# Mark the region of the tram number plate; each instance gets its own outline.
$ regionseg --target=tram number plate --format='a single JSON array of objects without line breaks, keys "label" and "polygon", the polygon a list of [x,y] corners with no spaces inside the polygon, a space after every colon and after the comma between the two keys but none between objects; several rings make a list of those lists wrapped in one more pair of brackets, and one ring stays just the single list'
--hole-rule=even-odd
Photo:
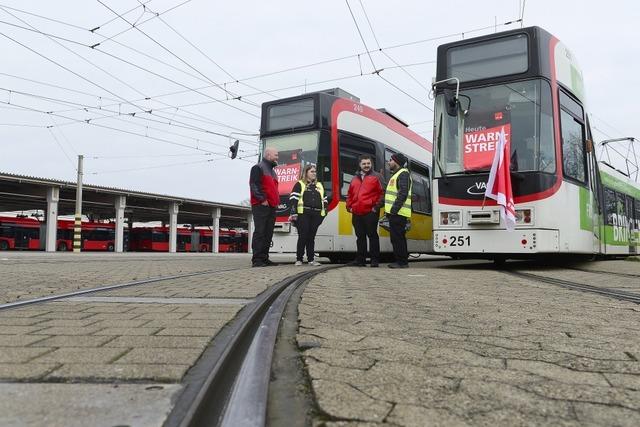
[{"label": "tram number plate", "polygon": [[457,246],[455,247],[469,246],[470,244],[470,236],[450,236],[449,241],[449,246]]}]

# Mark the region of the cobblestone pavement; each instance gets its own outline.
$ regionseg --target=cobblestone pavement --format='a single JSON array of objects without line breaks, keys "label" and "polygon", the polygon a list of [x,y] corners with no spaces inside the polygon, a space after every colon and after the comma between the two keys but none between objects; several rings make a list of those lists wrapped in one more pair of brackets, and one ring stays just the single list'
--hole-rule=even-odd
[{"label": "cobblestone pavement", "polygon": [[[181,382],[188,369],[194,365],[212,339],[238,312],[242,307],[270,286],[287,277],[310,268],[290,264],[258,269],[248,268],[158,282],[0,312],[0,396],[0,426],[112,426],[116,425],[159,426],[182,387]],[[249,257],[208,257],[197,260],[173,259],[171,255],[113,260],[83,258],[74,262],[37,262],[32,258],[1,267],[10,271],[15,266],[24,267],[30,283],[48,285],[57,294],[79,285],[93,286],[130,280],[144,276],[173,275],[180,271],[216,270],[249,265]],[[74,285],[50,283],[53,278],[63,278]],[[60,394],[55,400],[42,398],[52,393]],[[22,404],[30,401],[28,409]]]},{"label": "cobblestone pavement", "polygon": [[248,255],[222,254],[217,255],[189,253],[185,254],[103,254],[92,253],[72,254],[39,254],[0,252],[0,275],[2,282],[0,289],[0,304],[101,286],[123,283],[155,277],[160,277],[219,268],[236,268],[250,266],[250,261]]},{"label": "cobblestone pavement", "polygon": [[[638,426],[640,422],[640,306],[521,279],[493,270],[490,264],[444,267],[442,263],[418,263],[403,271],[351,267],[328,272],[314,279],[306,288],[299,308],[300,328],[298,337],[320,412],[314,423],[329,426],[364,426],[387,425],[420,426],[494,425],[505,426],[533,425],[574,426],[594,425]],[[591,268],[640,274],[640,263],[615,261],[591,264]],[[566,270],[561,273],[567,278],[581,279],[584,273]]]}]

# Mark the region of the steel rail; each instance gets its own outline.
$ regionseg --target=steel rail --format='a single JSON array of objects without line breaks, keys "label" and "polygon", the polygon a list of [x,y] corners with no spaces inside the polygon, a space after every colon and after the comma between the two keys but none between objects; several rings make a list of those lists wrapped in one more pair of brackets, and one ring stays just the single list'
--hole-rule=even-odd
[{"label": "steel rail", "polygon": [[587,272],[597,274],[602,274],[611,275],[630,278],[639,278],[640,274],[626,273],[622,273],[603,270],[597,270],[585,269],[574,267],[565,267],[565,268],[577,271],[583,272]]},{"label": "steel rail", "polygon": [[569,289],[596,294],[619,300],[640,304],[640,294],[589,285],[561,279],[529,273],[514,271],[505,271],[505,274],[509,274],[518,277],[541,282],[551,284]]},{"label": "steel rail", "polygon": [[266,426],[266,411],[273,353],[280,322],[287,302],[296,289],[315,275],[337,267],[331,266],[300,273],[282,280],[256,297],[253,303],[246,306],[231,323],[226,326],[212,341],[197,364],[188,372],[183,382],[185,386],[174,407],[164,424],[165,427],[237,426]]},{"label": "steel rail", "polygon": [[19,301],[15,301],[10,303],[0,304],[0,311],[53,301],[60,300],[93,293],[118,289],[142,285],[152,283],[203,275],[232,271],[246,269],[244,268],[227,269],[207,270],[176,275],[155,277],[113,285],[109,285],[80,290],[71,292]]}]

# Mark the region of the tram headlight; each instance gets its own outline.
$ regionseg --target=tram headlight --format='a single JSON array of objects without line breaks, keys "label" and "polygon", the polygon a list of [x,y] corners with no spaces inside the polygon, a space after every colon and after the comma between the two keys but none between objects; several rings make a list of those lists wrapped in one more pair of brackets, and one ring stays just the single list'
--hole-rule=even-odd
[{"label": "tram headlight", "polygon": [[461,214],[458,210],[453,212],[441,212],[440,215],[440,225],[460,225],[461,223]]},{"label": "tram headlight", "polygon": [[516,209],[515,213],[516,221],[517,224],[531,224],[532,222],[533,217],[533,213],[532,209]]}]

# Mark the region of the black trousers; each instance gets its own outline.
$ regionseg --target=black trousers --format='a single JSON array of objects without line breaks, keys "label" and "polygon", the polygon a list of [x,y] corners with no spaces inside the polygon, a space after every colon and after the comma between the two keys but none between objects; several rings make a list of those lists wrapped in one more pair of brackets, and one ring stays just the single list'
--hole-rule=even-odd
[{"label": "black trousers", "polygon": [[363,263],[366,261],[367,251],[367,237],[369,240],[369,251],[371,259],[371,262],[378,262],[380,258],[380,247],[378,231],[378,223],[379,217],[377,213],[372,212],[365,215],[352,215],[352,224],[355,229],[357,250],[356,261]]},{"label": "black trousers", "polygon": [[408,265],[408,253],[406,235],[406,231],[407,217],[396,215],[388,215],[390,228],[390,237],[393,248],[394,256],[397,263],[403,265]]},{"label": "black trousers", "polygon": [[318,228],[324,219],[319,212],[307,212],[298,215],[296,225],[298,232],[297,249],[296,256],[298,261],[302,261],[305,250],[306,248],[307,260],[310,262],[314,260],[315,243],[315,239]]},{"label": "black trousers", "polygon": [[254,230],[252,240],[252,264],[261,264],[265,262],[269,259],[269,251],[272,239],[276,216],[276,209],[268,206],[260,205],[252,205],[252,212],[254,224]]}]

